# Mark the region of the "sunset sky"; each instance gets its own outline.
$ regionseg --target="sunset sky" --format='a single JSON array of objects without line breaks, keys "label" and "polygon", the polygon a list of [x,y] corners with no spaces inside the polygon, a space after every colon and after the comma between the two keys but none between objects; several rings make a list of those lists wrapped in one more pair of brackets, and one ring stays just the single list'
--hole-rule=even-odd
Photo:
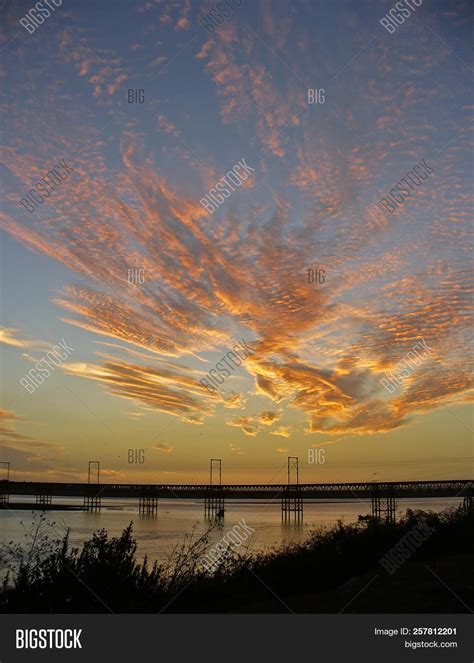
[{"label": "sunset sky", "polygon": [[[210,34],[200,23],[214,2],[151,0],[104,2],[67,0],[31,34],[18,23],[34,3],[1,1],[2,107],[1,169],[2,347],[1,460],[11,461],[11,478],[80,481],[87,477],[87,460],[101,460],[103,481],[178,483],[207,481],[209,457],[222,458],[224,483],[281,482],[285,477],[287,455],[299,456],[302,482],[467,478],[472,476],[472,91],[472,7],[469,2],[425,2],[391,35],[379,22],[392,2],[245,0]],[[212,215],[199,202],[241,158],[255,171]],[[199,381],[242,338],[254,353],[212,394]],[[74,171],[32,214],[18,202],[62,158]],[[31,394],[19,382],[61,338],[75,351]],[[391,214],[378,201],[422,159],[435,171]],[[431,350],[428,357],[391,393],[379,382],[422,338]],[[308,448],[325,448],[325,464],[308,464]],[[146,449],[144,465],[128,464],[128,449]],[[324,104],[308,104],[308,88],[324,89]],[[324,268],[324,283],[308,284],[307,269]],[[128,89],[144,89],[144,104],[128,104]],[[130,269],[143,269],[144,284],[127,283]]]}]

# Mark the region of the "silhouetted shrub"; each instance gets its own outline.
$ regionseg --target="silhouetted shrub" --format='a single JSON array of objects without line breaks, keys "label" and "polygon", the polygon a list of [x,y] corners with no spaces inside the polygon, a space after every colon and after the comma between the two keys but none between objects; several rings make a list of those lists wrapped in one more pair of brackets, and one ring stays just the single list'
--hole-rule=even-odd
[{"label": "silhouetted shrub", "polygon": [[407,510],[406,515],[394,524],[377,524],[369,519],[346,525],[339,521],[334,527],[317,530],[303,544],[292,544],[269,551],[243,555],[232,554],[226,555],[211,574],[201,563],[208,547],[208,532],[196,538],[193,531],[181,546],[175,547],[166,563],[149,565],[147,559],[140,563],[135,556],[137,547],[132,531],[132,523],[117,537],[109,538],[105,529],[95,533],[80,549],[69,547],[69,531],[60,540],[52,540],[46,532],[46,520],[41,518],[27,543],[4,546],[3,557],[12,560],[12,573],[5,580],[0,596],[0,610],[6,612],[157,612],[162,610],[184,612],[226,612],[267,597],[265,587],[270,587],[280,597],[335,588],[347,580],[377,567],[381,557],[418,523],[425,522],[435,531],[412,556],[417,559],[428,559],[436,556],[473,551],[472,531],[474,516],[458,508],[438,513]]}]

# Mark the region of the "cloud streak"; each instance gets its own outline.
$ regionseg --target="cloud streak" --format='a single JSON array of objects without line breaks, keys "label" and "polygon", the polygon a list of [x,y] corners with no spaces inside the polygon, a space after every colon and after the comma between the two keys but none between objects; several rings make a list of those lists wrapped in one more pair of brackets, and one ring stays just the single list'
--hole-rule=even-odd
[{"label": "cloud streak", "polygon": [[[64,31],[51,57],[63,63],[65,96],[55,96],[59,108],[68,109],[72,97],[85,85],[94,108],[107,113],[100,123],[79,100],[60,131],[43,117],[34,120],[34,136],[25,130],[33,120],[27,102],[36,92],[31,79],[18,84],[26,103],[13,99],[15,140],[0,150],[12,189],[0,220],[3,229],[28,249],[62,264],[70,274],[70,282],[52,295],[63,320],[108,349],[93,360],[63,365],[68,375],[97,382],[110,394],[196,425],[219,414],[250,438],[266,432],[288,438],[294,428],[277,424],[285,407],[298,415],[309,433],[368,435],[393,431],[410,425],[420,415],[447,404],[467,401],[472,384],[467,363],[472,315],[472,274],[468,259],[470,184],[462,173],[469,152],[461,140],[440,155],[439,149],[464,126],[465,107],[453,116],[433,72],[449,73],[453,64],[431,46],[424,34],[413,47],[415,60],[406,59],[403,41],[393,43],[390,54],[382,43],[361,54],[347,72],[343,66],[352,59],[344,46],[334,54],[334,71],[342,69],[331,89],[322,51],[330,44],[311,44],[308,29],[291,15],[282,18],[274,6],[264,2],[254,29],[229,19],[209,40],[205,34],[188,49],[196,74],[218,104],[219,131],[232,132],[255,160],[255,184],[234,194],[213,217],[199,205],[200,196],[216,181],[229,158],[219,153],[218,140],[203,145],[198,130],[184,113],[172,118],[164,98],[142,124],[134,115],[117,115],[113,100],[137,71],[108,45],[98,50],[87,31]],[[17,196],[51,164],[51,146],[73,156],[74,175],[33,216],[18,207]],[[377,207],[377,199],[391,182],[397,182],[415,158],[436,158],[434,181],[426,184],[393,216]],[[200,383],[199,366],[214,360],[244,336],[255,350],[220,393],[210,394]],[[195,14],[187,1],[178,13],[174,4],[145,3],[137,13],[145,17],[159,10],[160,22],[144,30],[145,42],[166,28],[181,39],[190,29]],[[424,336],[434,353],[393,395],[385,393],[379,381]],[[310,108],[305,99],[307,80],[328,80],[327,103],[319,109]],[[15,349],[29,346],[14,329],[5,328],[0,340]],[[325,283],[309,284],[306,271],[317,266],[325,268]],[[401,77],[409,73],[415,83],[404,85],[397,98]],[[133,270],[142,270],[143,283],[129,282]],[[462,96],[462,75],[453,85],[452,94]],[[352,99],[349,105],[346,76],[350,77]],[[45,77],[46,90],[54,91],[54,82]],[[32,71],[41,74],[40,58]],[[150,146],[159,136],[159,149]]]}]

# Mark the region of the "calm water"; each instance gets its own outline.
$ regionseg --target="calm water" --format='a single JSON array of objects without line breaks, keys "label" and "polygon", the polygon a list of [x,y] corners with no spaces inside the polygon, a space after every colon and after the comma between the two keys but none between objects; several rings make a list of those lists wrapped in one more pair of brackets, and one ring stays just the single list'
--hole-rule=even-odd
[{"label": "calm water", "polygon": [[[132,521],[140,556],[148,555],[150,560],[164,560],[175,546],[183,543],[185,536],[190,534],[195,526],[196,535],[203,533],[208,527],[202,501],[178,499],[160,499],[157,516],[138,515],[137,500],[129,499],[107,499],[103,498],[101,511],[97,513],[58,511],[46,511],[46,520],[55,522],[54,531],[57,536],[61,535],[67,527],[71,528],[70,540],[72,545],[77,545],[90,538],[93,531],[105,528],[110,535],[117,535]],[[235,525],[243,518],[248,526],[254,529],[250,544],[252,550],[268,549],[285,543],[305,540],[310,532],[320,525],[333,525],[339,518],[345,523],[355,522],[359,514],[370,514],[370,503],[356,500],[349,501],[337,500],[305,502],[302,526],[283,525],[281,518],[280,502],[276,501],[228,500],[223,525],[211,532],[210,541],[217,542]],[[0,511],[0,543],[26,541],[25,531],[30,532],[34,517],[31,511],[12,511],[8,509]],[[434,499],[398,500],[397,511],[402,514],[409,508],[438,511],[457,504],[459,499],[438,498]],[[63,504],[82,504],[82,498],[60,498]],[[15,497],[15,501],[31,501],[31,498]],[[41,512],[36,510],[36,520]]]}]

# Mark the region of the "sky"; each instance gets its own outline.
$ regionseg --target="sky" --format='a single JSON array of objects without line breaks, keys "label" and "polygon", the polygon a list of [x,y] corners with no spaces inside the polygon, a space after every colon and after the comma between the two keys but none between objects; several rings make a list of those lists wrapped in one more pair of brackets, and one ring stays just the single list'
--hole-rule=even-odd
[{"label": "sky", "polygon": [[[22,480],[84,481],[89,460],[101,461],[101,481],[155,483],[207,483],[210,457],[223,459],[223,483],[284,482],[288,455],[299,456],[301,482],[378,481],[472,478],[472,86],[472,9],[467,2],[424,2],[393,31],[380,24],[392,2],[243,0],[224,13],[219,3],[159,0],[102,2],[65,0],[32,30],[19,23],[33,5],[26,1],[1,2],[2,28],[0,35],[2,91],[0,250],[2,254],[0,460],[11,463],[11,478]],[[240,341],[252,351],[216,389],[208,388],[208,372]],[[27,391],[23,378],[61,341],[71,349],[42,383]],[[427,164],[430,172],[396,206],[381,202],[415,165]],[[243,159],[248,173],[214,208],[200,202]],[[39,205],[19,202],[54,166],[65,174]],[[423,350],[401,373],[400,364],[420,346]],[[130,463],[130,450],[141,450],[142,463]],[[308,89],[319,90],[319,103],[309,103]],[[137,89],[143,103],[129,103]],[[310,284],[310,268],[322,278]],[[211,9],[222,22],[211,24]],[[391,370],[398,380],[384,383]]]}]

